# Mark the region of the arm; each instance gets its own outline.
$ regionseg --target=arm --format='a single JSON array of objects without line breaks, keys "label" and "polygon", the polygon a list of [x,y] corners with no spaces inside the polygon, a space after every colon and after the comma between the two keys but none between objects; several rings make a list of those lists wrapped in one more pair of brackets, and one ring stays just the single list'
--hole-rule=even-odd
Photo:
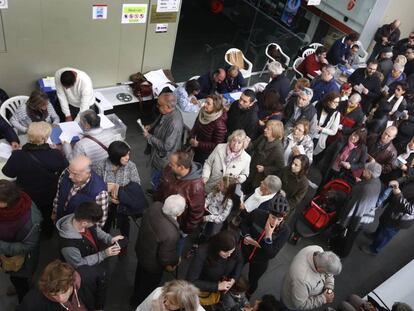
[{"label": "arm", "polygon": [[[249,175],[250,170],[250,166],[251,158],[247,153],[245,153],[248,158],[246,162],[245,164],[244,162],[244,166],[239,175],[238,178],[237,177],[239,183],[241,183],[245,182]],[[243,154],[242,155],[243,157]]]},{"label": "arm", "polygon": [[192,186],[193,187],[188,191],[192,191],[190,195],[184,195],[184,197],[191,198],[191,200],[187,199],[187,213],[185,218],[181,223],[180,227],[182,231],[186,233],[190,233],[203,221],[205,197],[204,185],[201,180]]},{"label": "arm", "polygon": [[217,145],[216,147],[213,151],[209,156],[205,162],[203,166],[202,177],[205,182],[208,180],[211,174],[213,165],[215,160],[215,156],[217,152]]},{"label": "arm", "polygon": [[103,212],[103,216],[101,220],[98,224],[99,227],[103,227],[107,219],[108,215],[108,210],[109,198],[108,193],[107,191],[103,191],[99,193],[95,200],[96,200],[96,203],[101,207]]},{"label": "arm", "polygon": [[315,136],[317,132],[317,116],[316,113],[310,122],[309,129],[310,127],[309,134],[309,135],[311,138],[315,137]]},{"label": "arm", "polygon": [[49,102],[47,110],[52,122],[52,124],[57,125],[60,123],[60,119],[51,103]]},{"label": "arm", "polygon": [[13,127],[17,129],[19,133],[26,133],[28,129],[28,128],[21,123],[20,122],[18,118],[19,118],[19,113],[17,112],[10,118],[10,122]]},{"label": "arm", "polygon": [[29,234],[25,237],[23,241],[19,242],[10,242],[0,241],[0,253],[9,256],[24,255],[35,249],[39,243],[40,237],[40,231],[39,224],[34,224],[30,230]]},{"label": "arm", "polygon": [[308,286],[303,281],[299,280],[294,280],[291,285],[292,289],[291,290],[292,295],[291,299],[296,308],[300,310],[309,310],[317,308],[321,306],[326,303],[325,297],[322,293],[318,295],[314,296],[309,296]]},{"label": "arm", "polygon": [[202,291],[209,291],[211,292],[218,291],[218,282],[205,281],[200,279],[204,266],[205,262],[207,259],[207,250],[203,248],[204,249],[199,249],[191,262],[187,273],[186,280],[192,283]]},{"label": "arm", "polygon": [[57,73],[55,76],[55,82],[57,97],[58,97],[62,112],[65,116],[66,117],[67,117],[71,116],[69,108],[69,104],[63,87],[60,81],[60,73]]},{"label": "arm", "polygon": [[332,52],[331,56],[332,56],[335,65],[338,64],[344,64],[345,62],[342,57],[341,43],[341,39],[338,39],[337,42],[335,42],[331,52]]},{"label": "arm", "polygon": [[80,252],[78,248],[72,247],[65,247],[61,249],[62,256],[64,257],[65,261],[76,268],[77,267],[85,265],[89,266],[93,266],[100,263],[107,257],[104,250],[94,254],[88,256],[82,257]]},{"label": "arm", "polygon": [[130,169],[131,167],[130,174],[130,180],[131,182],[135,182],[139,184],[141,184],[141,182],[140,178],[139,173],[135,164],[130,162],[129,161],[130,165]]},{"label": "arm", "polygon": [[176,243],[177,245],[177,240],[172,238],[173,237],[169,237],[167,240],[163,241],[159,244],[157,257],[159,262],[161,266],[165,267],[169,265],[174,266],[176,266],[179,262],[179,256],[177,252]]},{"label": "arm", "polygon": [[15,142],[20,143],[19,139],[16,133],[10,125],[0,116],[0,130],[3,134],[6,140],[10,143]]},{"label": "arm", "polygon": [[148,139],[148,143],[153,147],[162,152],[166,152],[167,153],[172,150],[176,144],[177,140],[181,140],[181,135],[182,131],[178,129],[173,125],[175,124],[171,124],[166,128],[166,132],[164,137],[169,137],[164,141],[163,141],[153,135],[150,135]]},{"label": "arm", "polygon": [[222,121],[221,121],[217,123],[215,127],[213,136],[211,141],[210,142],[198,141],[198,145],[197,148],[204,151],[210,151],[214,149],[217,144],[226,142],[225,141],[225,140],[227,132],[227,128],[224,122]]},{"label": "arm", "polygon": [[111,245],[112,243],[112,239],[113,237],[109,234],[104,231],[99,227],[97,225],[96,229],[97,237],[98,240],[103,242],[103,243],[107,245]]},{"label": "arm", "polygon": [[225,203],[224,202],[224,207],[221,214],[217,215],[208,215],[204,216],[204,221],[208,222],[221,223],[225,221],[229,215],[231,211],[233,205],[233,201],[231,199],[227,199]]},{"label": "arm", "polygon": [[17,172],[16,168],[20,167],[19,166],[18,162],[19,162],[17,158],[16,160],[16,155],[13,151],[12,154],[5,164],[2,169],[3,174],[8,177],[10,178],[14,178],[17,177]]},{"label": "arm", "polygon": [[264,172],[265,176],[274,174],[285,166],[284,159],[284,154],[283,147],[280,143],[280,146],[276,149],[274,154],[272,154],[271,158],[272,160],[269,166],[264,166]]},{"label": "arm", "polygon": [[294,194],[290,197],[288,198],[288,202],[291,209],[297,206],[302,200],[305,196],[307,192],[308,188],[309,185],[307,180],[305,181],[303,185],[297,185],[297,189]]},{"label": "arm", "polygon": [[237,81],[239,89],[240,89],[247,86],[247,83],[241,72],[239,72],[237,77]]},{"label": "arm", "polygon": [[260,250],[264,252],[268,258],[269,259],[270,259],[274,258],[286,243],[288,241],[290,234],[290,230],[288,226],[286,225],[281,225],[283,226],[280,231],[281,232],[273,233],[272,240],[273,241],[269,241],[263,238],[261,242],[260,243],[261,248]]},{"label": "arm", "polygon": [[350,163],[351,167],[351,171],[357,170],[363,168],[367,160],[368,154],[367,155],[367,150],[366,146],[362,146],[361,149],[361,153],[359,158],[357,162],[352,162]]},{"label": "arm", "polygon": [[396,152],[393,152],[396,150],[391,150],[393,151],[389,151],[389,154],[386,159],[381,165],[382,165],[382,174],[390,173],[394,168],[394,163],[396,162],[397,156]]},{"label": "arm", "polygon": [[334,278],[332,274],[325,274],[325,279],[324,288],[331,289],[333,290],[334,288]]},{"label": "arm", "polygon": [[88,77],[87,81],[82,80],[81,91],[80,112],[90,109],[90,108],[95,102],[95,98],[92,83]]}]

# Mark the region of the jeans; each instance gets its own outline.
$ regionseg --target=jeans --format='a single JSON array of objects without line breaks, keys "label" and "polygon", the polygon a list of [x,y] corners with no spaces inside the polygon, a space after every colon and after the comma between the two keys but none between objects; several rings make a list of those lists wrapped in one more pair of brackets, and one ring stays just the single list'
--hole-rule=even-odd
[{"label": "jeans", "polygon": [[373,242],[370,246],[371,251],[375,253],[379,253],[389,242],[399,231],[400,229],[394,227],[389,225],[379,223],[381,224],[379,226],[375,233],[375,237]]},{"label": "jeans", "polygon": [[154,191],[156,191],[159,185],[162,174],[162,172],[163,171],[159,170],[152,169],[151,174],[151,183]]},{"label": "jeans", "polygon": [[387,187],[381,192],[379,197],[378,198],[376,205],[378,207],[382,207],[383,203],[388,199],[392,191],[392,187]]},{"label": "jeans", "polygon": [[266,272],[268,265],[268,261],[262,262],[256,262],[252,261],[249,265],[249,271],[248,275],[249,281],[250,286],[248,291],[249,295],[252,295],[256,290],[257,289],[259,280],[264,273]]}]

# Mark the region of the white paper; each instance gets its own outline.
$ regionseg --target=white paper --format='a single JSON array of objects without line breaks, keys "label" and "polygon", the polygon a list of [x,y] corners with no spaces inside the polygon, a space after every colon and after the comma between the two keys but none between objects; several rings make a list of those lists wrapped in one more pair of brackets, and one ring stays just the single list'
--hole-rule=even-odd
[{"label": "white paper", "polygon": [[0,145],[0,158],[7,159],[11,156],[12,151],[12,147],[9,144],[1,142]]},{"label": "white paper", "polygon": [[83,132],[79,125],[76,121],[70,121],[68,122],[63,122],[59,124],[60,129],[61,127],[62,132],[66,132],[67,133],[63,135],[67,135],[66,137],[70,135],[72,135],[72,137],[80,135]]},{"label": "white paper", "polygon": [[156,24],[155,32],[158,33],[166,33],[168,30],[168,24]]},{"label": "white paper", "polygon": [[231,97],[235,100],[239,100],[242,94],[242,92],[232,92],[234,93],[230,93],[230,97]]},{"label": "white paper", "polygon": [[148,5],[146,4],[123,4],[122,9],[122,14],[121,23],[124,24],[134,24],[139,23],[137,24],[143,23],[145,25],[148,12]]},{"label": "white paper", "polygon": [[314,71],[317,75],[321,75],[322,71],[321,73],[321,70],[316,70]]},{"label": "white paper", "polygon": [[390,88],[386,85],[384,85],[382,89],[383,92],[388,93],[389,89]]},{"label": "white paper", "polygon": [[106,5],[93,5],[92,9],[92,19],[97,20],[107,19],[108,6]]},{"label": "white paper", "polygon": [[144,132],[145,130],[145,128],[141,121],[141,119],[137,119],[137,123],[141,128]]},{"label": "white paper", "polygon": [[72,133],[68,132],[62,131],[61,136],[60,134],[59,138],[61,142],[65,142],[69,143],[73,140],[71,139],[75,136]]},{"label": "white paper", "polygon": [[100,92],[98,91],[94,91],[94,96],[99,100],[96,104],[104,111],[113,109],[113,106],[110,101],[108,101],[104,95]]},{"label": "white paper", "polygon": [[158,0],[157,3],[157,8],[156,12],[178,12],[180,7],[180,0]]},{"label": "white paper", "polygon": [[173,90],[175,88],[169,83],[171,82],[166,76],[163,70],[161,69],[160,69],[155,71],[151,71],[145,74],[145,78],[153,84],[153,89],[155,94],[158,96],[162,89],[167,86],[171,89]]},{"label": "white paper", "polygon": [[311,5],[319,5],[321,1],[322,0],[308,0],[308,3],[306,4]]},{"label": "white paper", "polygon": [[100,121],[100,126],[102,129],[106,129],[111,128],[115,126],[113,122],[106,116],[103,114],[97,114],[99,115],[101,120]]},{"label": "white paper", "polygon": [[42,79],[44,87],[48,87],[54,89],[56,89],[55,82],[55,78],[53,77],[47,77]]},{"label": "white paper", "polygon": [[0,0],[0,9],[7,9],[8,7],[8,0]]},{"label": "white paper", "polygon": [[402,155],[400,155],[400,157],[399,155],[397,159],[401,164],[406,165],[407,163],[407,162],[403,157],[402,159]]},{"label": "white paper", "polygon": [[303,145],[297,145],[298,150],[300,153],[301,154],[305,154],[305,151]]}]

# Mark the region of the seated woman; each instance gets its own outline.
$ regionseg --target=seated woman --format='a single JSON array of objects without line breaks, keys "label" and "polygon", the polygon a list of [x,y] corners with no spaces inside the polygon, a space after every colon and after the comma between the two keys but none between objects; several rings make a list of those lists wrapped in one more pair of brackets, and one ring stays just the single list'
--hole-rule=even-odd
[{"label": "seated woman", "polygon": [[282,184],[282,189],[286,194],[286,198],[288,201],[290,210],[289,213],[292,214],[292,213],[305,196],[307,192],[309,184],[307,177],[307,175],[309,168],[309,161],[306,155],[300,154],[299,155],[293,156],[288,166],[285,166],[278,174],[281,180]]},{"label": "seated woman", "polygon": [[247,180],[243,185],[243,189],[246,194],[251,194],[260,184],[260,183],[266,176],[274,174],[279,170],[284,167],[284,163],[283,146],[282,142],[284,133],[283,123],[280,121],[272,120],[267,122],[263,135],[258,138],[249,146],[248,150],[251,150],[252,154],[250,165],[250,174]]},{"label": "seated woman", "polygon": [[240,90],[244,87],[246,87],[247,84],[242,74],[237,66],[233,65],[229,66],[227,66],[224,68],[226,71],[226,78],[220,83],[218,83],[217,87],[217,91],[221,94],[228,93]]},{"label": "seated woman", "polygon": [[189,311],[203,311],[204,309],[200,304],[198,294],[199,296],[199,289],[192,284],[184,280],[173,280],[166,283],[161,287],[156,288],[137,308],[136,311],[170,311],[174,310]]},{"label": "seated woman", "polygon": [[2,262],[2,271],[6,271],[10,276],[10,280],[16,291],[19,303],[23,298],[30,289],[30,282],[36,269],[38,256],[40,237],[40,226],[42,217],[40,212],[27,194],[19,190],[16,184],[6,180],[0,180],[0,254],[9,257],[13,257],[14,265],[9,269],[5,262]]},{"label": "seated woman", "polygon": [[205,161],[217,145],[225,142],[227,131],[226,120],[227,122],[227,114],[223,106],[223,101],[221,96],[214,95],[210,95],[206,97],[206,102],[200,110],[199,114],[190,133],[190,140],[189,142],[195,152],[194,157],[194,161],[204,164]]},{"label": "seated woman", "polygon": [[229,176],[235,178],[239,184],[244,183],[249,175],[249,169],[251,158],[249,154],[245,150],[250,141],[243,130],[235,130],[228,138],[228,142],[225,144],[218,144],[205,162],[203,168],[202,176],[204,181],[206,194],[210,193],[217,184],[222,178],[224,176]]},{"label": "seated woman", "polygon": [[361,176],[365,164],[367,160],[367,151],[366,140],[367,134],[366,129],[362,128],[357,130],[356,130],[347,138],[344,137],[340,140],[336,141],[329,146],[324,154],[324,156],[318,165],[320,170],[323,175],[323,180],[322,185],[331,180],[337,178],[341,178],[353,183],[356,178]]},{"label": "seated woman", "polygon": [[315,148],[313,154],[314,156],[318,155],[322,153],[326,147],[326,141],[329,136],[335,136],[338,130],[341,116],[337,108],[339,104],[340,100],[340,94],[336,92],[330,92],[325,94],[322,100],[316,104],[317,116],[317,133],[314,139]]},{"label": "seated woman", "polygon": [[289,135],[285,137],[284,144],[284,164],[290,163],[292,157],[300,154],[304,154],[308,157],[310,165],[313,160],[313,152],[314,146],[312,138],[308,135],[309,133],[309,120],[301,119],[297,121],[292,131]]},{"label": "seated woman", "polygon": [[180,86],[174,90],[174,94],[177,99],[177,104],[180,109],[185,112],[198,112],[200,108],[199,107],[199,103],[196,96],[200,91],[200,86],[199,82],[195,79],[186,82],[184,86]]},{"label": "seated woman", "polygon": [[29,195],[41,212],[43,217],[42,230],[47,237],[51,237],[54,229],[54,225],[51,220],[52,206],[53,201],[56,194],[58,179],[61,173],[67,168],[68,164],[67,160],[59,150],[53,149],[47,144],[51,131],[51,125],[45,122],[33,122],[28,127],[27,135],[28,141],[21,149],[13,151],[10,157],[2,169],[4,175],[11,178],[16,178],[16,184]]},{"label": "seated woman", "polygon": [[[243,265],[243,260],[235,234],[229,231],[223,231],[211,237],[208,243],[200,246],[191,262],[188,270],[186,279],[200,289],[200,297],[208,296],[212,294],[216,296],[220,296],[222,292],[226,292],[230,290],[240,276]],[[203,306],[203,298],[199,301]]]},{"label": "seated woman", "polygon": [[109,213],[107,221],[104,227],[104,231],[109,232],[112,224],[116,219],[116,227],[120,229],[121,235],[129,237],[129,220],[128,215],[140,214],[146,206],[144,195],[140,185],[140,177],[136,166],[134,162],[130,161],[130,148],[125,142],[119,141],[113,141],[108,148],[108,159],[103,160],[95,166],[95,171],[107,184],[111,203],[109,207]]},{"label": "seated woman", "polygon": [[50,103],[47,95],[41,91],[35,89],[31,94],[28,100],[25,105],[21,105],[13,115],[10,119],[10,122],[15,129],[17,129],[18,133],[22,134],[26,133],[29,125],[33,122],[37,122],[44,121],[56,125],[60,122],[60,120],[52,105]]}]

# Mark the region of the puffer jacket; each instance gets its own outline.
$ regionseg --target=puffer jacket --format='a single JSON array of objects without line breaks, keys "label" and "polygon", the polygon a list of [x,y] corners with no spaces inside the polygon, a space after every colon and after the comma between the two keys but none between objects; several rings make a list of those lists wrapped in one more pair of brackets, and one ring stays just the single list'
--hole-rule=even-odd
[{"label": "puffer jacket", "polygon": [[154,201],[164,202],[167,197],[174,194],[180,194],[185,198],[187,206],[183,214],[178,219],[180,226],[180,228],[183,232],[188,234],[194,231],[203,220],[205,197],[204,184],[201,176],[202,170],[200,163],[193,163],[190,172],[185,176],[181,178],[177,178],[172,169],[168,166],[164,169],[158,189],[154,196]]}]

